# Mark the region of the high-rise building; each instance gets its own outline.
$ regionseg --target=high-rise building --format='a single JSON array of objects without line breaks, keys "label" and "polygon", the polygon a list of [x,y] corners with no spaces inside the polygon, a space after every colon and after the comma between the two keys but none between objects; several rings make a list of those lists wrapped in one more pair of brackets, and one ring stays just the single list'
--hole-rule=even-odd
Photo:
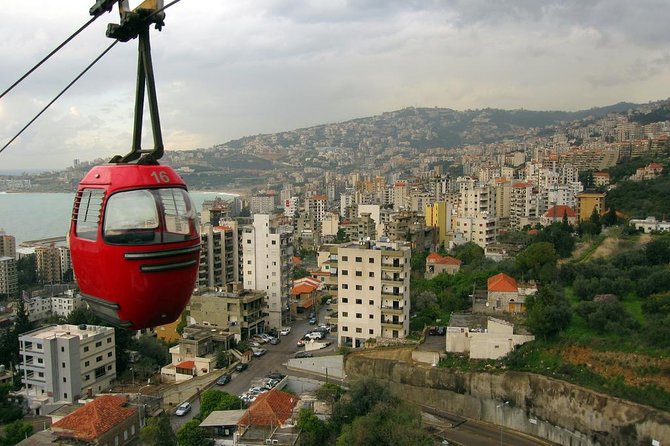
[{"label": "high-rise building", "polygon": [[453,234],[452,231],[452,206],[445,202],[439,201],[426,206],[425,211],[425,223],[426,227],[434,228],[435,239],[433,244],[447,246],[448,242]]},{"label": "high-rise building", "polygon": [[53,245],[49,246],[39,246],[35,248],[37,272],[40,282],[45,283],[61,283],[63,271],[61,269],[62,262],[60,249]]},{"label": "high-rise building", "polygon": [[11,235],[6,234],[4,230],[0,228],[0,257],[8,256],[9,257],[16,257],[16,246],[15,237]]},{"label": "high-rise building", "polygon": [[290,316],[289,311],[289,289],[293,251],[292,245],[293,227],[286,225],[281,225],[268,214],[255,214],[253,224],[244,226],[242,232],[243,283],[244,289],[265,291],[267,293],[268,325],[272,328],[280,328],[282,324],[287,323]]},{"label": "high-rise building", "polygon": [[325,195],[313,195],[305,198],[305,205],[304,209],[307,214],[311,215],[313,219],[317,222],[323,221],[327,207],[328,197]]},{"label": "high-rise building", "polygon": [[16,265],[16,259],[12,256],[4,256],[0,255],[0,295],[4,295],[8,297],[15,297],[18,292],[18,275]]},{"label": "high-rise building", "polygon": [[221,287],[228,283],[239,282],[241,278],[239,268],[240,262],[238,229],[236,221],[226,221],[221,225],[213,226],[209,224],[202,225],[200,229],[201,237],[201,250],[197,286],[210,288]]},{"label": "high-rise building", "polygon": [[341,245],[338,249],[338,345],[360,347],[369,338],[405,338],[409,332],[410,296],[410,267],[411,249],[402,243],[371,241]]},{"label": "high-rise building", "polygon": [[111,381],[116,377],[115,360],[115,346],[114,329],[109,327],[87,325],[50,325],[19,335],[19,352],[22,359],[21,366],[22,379],[31,408],[36,408],[43,404],[61,401],[72,403],[85,396],[97,394],[109,389]]}]

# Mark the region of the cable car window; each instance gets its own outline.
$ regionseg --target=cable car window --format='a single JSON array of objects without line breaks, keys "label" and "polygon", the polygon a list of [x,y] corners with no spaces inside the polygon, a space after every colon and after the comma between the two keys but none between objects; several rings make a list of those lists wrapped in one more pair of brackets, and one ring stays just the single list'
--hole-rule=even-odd
[{"label": "cable car window", "polygon": [[98,226],[100,218],[104,193],[104,189],[94,189],[83,189],[77,198],[75,203],[76,235],[81,238],[95,241],[97,237]]},{"label": "cable car window", "polygon": [[159,219],[155,201],[151,192],[147,190],[135,190],[113,194],[106,203],[103,233],[104,240],[111,243],[126,244],[143,244],[160,243],[160,233],[156,230],[159,226]]},{"label": "cable car window", "polygon": [[196,227],[195,222],[195,213],[193,204],[185,190],[177,188],[166,188],[157,190],[164,211],[165,225],[165,230],[163,236],[163,242],[174,242],[186,240],[192,237]]}]

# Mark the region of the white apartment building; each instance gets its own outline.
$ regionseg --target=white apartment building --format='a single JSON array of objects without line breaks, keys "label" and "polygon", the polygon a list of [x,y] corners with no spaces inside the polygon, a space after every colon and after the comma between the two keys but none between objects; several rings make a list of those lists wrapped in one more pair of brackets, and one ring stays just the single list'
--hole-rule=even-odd
[{"label": "white apartment building", "polygon": [[410,265],[411,251],[409,246],[395,242],[370,241],[343,245],[338,248],[338,345],[361,347],[369,338],[405,338],[409,333],[410,297]]},{"label": "white apartment building", "polygon": [[197,287],[207,287],[211,288],[222,287],[226,284],[240,281],[240,265],[238,228],[237,221],[222,221],[220,226],[213,226],[209,224],[200,226],[201,242],[201,249],[197,282]]},{"label": "white apartment building", "polygon": [[13,298],[18,292],[18,275],[16,267],[16,260],[14,256],[0,256],[0,294],[4,294]]},{"label": "white apartment building", "polygon": [[31,408],[39,410],[40,405],[57,402],[67,402],[72,403],[83,397],[98,394],[110,388],[111,381],[116,377],[114,328],[108,327],[87,325],[50,325],[19,335],[19,343],[21,362],[22,383]]},{"label": "white apartment building", "polygon": [[244,288],[250,290],[259,290],[267,292],[268,323],[269,327],[279,329],[290,318],[289,307],[289,301],[291,269],[293,252],[292,245],[293,227],[284,225],[279,225],[267,214],[255,214],[253,224],[244,226],[242,232],[243,283]]},{"label": "white apartment building", "polygon": [[51,311],[52,315],[63,317],[67,317],[76,309],[82,306],[83,302],[80,294],[77,293],[73,290],[67,290],[62,294],[57,296],[53,296],[50,298],[51,302]]},{"label": "white apartment building", "polygon": [[299,207],[299,199],[297,196],[293,196],[284,200],[283,199],[284,212],[284,216],[293,218],[297,215]]},{"label": "white apartment building", "polygon": [[456,220],[456,232],[461,235],[460,242],[464,243],[468,242],[472,242],[483,248],[495,242],[496,238],[497,229],[495,216],[487,214],[481,214],[480,216],[472,217],[458,217]]},{"label": "white apartment building", "polygon": [[260,214],[264,214],[274,212],[276,204],[276,196],[273,194],[259,194],[251,197],[250,202],[250,212],[253,214],[259,213]]},{"label": "white apartment building", "polygon": [[324,218],[327,209],[327,205],[328,197],[325,195],[316,195],[312,196],[305,197],[305,204],[304,209],[307,214],[311,215],[316,222],[322,222]]}]

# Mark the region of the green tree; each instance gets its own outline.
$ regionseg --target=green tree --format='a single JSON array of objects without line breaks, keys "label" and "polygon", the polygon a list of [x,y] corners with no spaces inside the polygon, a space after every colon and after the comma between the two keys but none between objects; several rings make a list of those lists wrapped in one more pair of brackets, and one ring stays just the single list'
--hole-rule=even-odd
[{"label": "green tree", "polygon": [[302,408],[298,414],[297,425],[301,432],[299,444],[301,446],[320,446],[329,443],[330,431],[328,424],[317,417],[312,409]]},{"label": "green tree", "polygon": [[16,318],[14,326],[14,331],[16,334],[18,336],[31,330],[34,328],[34,324],[29,320],[28,315],[23,298],[19,297],[16,301]]},{"label": "green tree", "polygon": [[527,278],[547,281],[547,279],[551,279],[551,273],[554,272],[557,260],[556,252],[553,244],[549,242],[537,242],[530,245],[523,251],[516,256],[516,268],[523,273],[527,272]]},{"label": "green tree", "polygon": [[367,415],[356,418],[352,424],[345,426],[337,440],[337,446],[363,445],[387,446],[413,446],[432,445],[433,441],[430,435],[423,430],[421,423],[421,414],[419,410],[398,400],[394,402],[377,403]]},{"label": "green tree", "polygon": [[178,446],[214,446],[214,441],[208,437],[207,431],[203,428],[199,427],[200,421],[197,419],[192,419],[182,426],[176,433]]},{"label": "green tree", "polygon": [[156,417],[149,418],[145,427],[140,430],[140,441],[143,445],[152,446],[175,446],[177,443],[177,439],[171,427],[169,418],[166,414],[162,414]]},{"label": "green tree", "polygon": [[0,385],[0,424],[3,424],[23,418],[23,412],[20,400],[17,404],[15,396],[10,398],[9,394],[12,390],[12,385]]},{"label": "green tree", "polygon": [[210,413],[216,410],[223,410],[242,409],[242,401],[238,397],[225,392],[213,389],[210,389],[203,392],[201,396],[200,413],[198,417],[200,420],[204,420]]},{"label": "green tree", "polygon": [[28,290],[36,286],[38,282],[36,260],[36,254],[28,254],[30,255],[24,256],[17,260],[16,264],[18,280],[18,290]]},{"label": "green tree", "polygon": [[230,364],[230,360],[228,352],[223,348],[219,348],[216,352],[216,361],[215,366],[216,368],[221,369],[226,367]]},{"label": "green tree", "polygon": [[292,272],[292,279],[295,279],[294,280],[310,276],[310,272],[306,269],[302,267],[298,266],[295,266]]},{"label": "green tree", "polygon": [[453,253],[454,257],[458,258],[466,264],[472,264],[480,261],[485,258],[483,248],[476,244],[472,242],[465,243],[467,244],[457,246],[453,249]]},{"label": "green tree", "polygon": [[9,424],[4,427],[4,436],[0,438],[0,445],[5,446],[11,446],[15,445],[23,440],[32,434],[33,428],[31,424],[21,420],[17,420]]},{"label": "green tree", "polygon": [[344,389],[340,386],[336,384],[332,383],[325,383],[319,388],[315,391],[315,395],[319,400],[326,401],[332,405],[340,399],[344,393]]},{"label": "green tree", "polygon": [[656,236],[645,245],[645,253],[647,261],[650,265],[661,265],[670,263],[670,236]]},{"label": "green tree", "polygon": [[426,259],[429,253],[428,251],[419,251],[417,250],[412,253],[410,261],[411,269],[412,271],[416,271],[423,272],[425,269]]},{"label": "green tree", "polygon": [[526,298],[526,323],[531,332],[537,336],[546,339],[558,335],[561,331],[569,326],[572,316],[570,305],[568,301],[563,295],[556,292],[545,286],[539,289],[537,293]]}]

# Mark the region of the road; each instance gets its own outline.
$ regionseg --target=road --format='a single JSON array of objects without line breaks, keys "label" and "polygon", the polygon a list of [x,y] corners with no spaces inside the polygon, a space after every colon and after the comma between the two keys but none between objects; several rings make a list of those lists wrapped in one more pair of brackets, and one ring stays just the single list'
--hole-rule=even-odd
[{"label": "road", "polygon": [[[268,352],[261,357],[254,357],[249,364],[249,368],[241,373],[233,372],[231,381],[223,386],[212,385],[212,387],[238,396],[248,390],[253,380],[265,377],[268,373],[277,372],[288,374],[289,372],[285,365],[288,359],[293,357],[296,352],[304,349],[297,346],[297,341],[313,327],[305,320],[298,319],[291,326],[291,332],[285,336],[280,336],[281,342],[275,346],[268,343],[262,345]],[[191,403],[193,408],[189,414],[179,417],[171,414],[171,425],[175,431],[200,412],[200,401],[196,396]],[[330,334],[327,339],[333,343],[325,349],[313,352],[315,356],[331,354],[336,347],[336,334]],[[325,310],[321,311],[325,316]],[[295,371],[290,373],[296,375]]]}]

